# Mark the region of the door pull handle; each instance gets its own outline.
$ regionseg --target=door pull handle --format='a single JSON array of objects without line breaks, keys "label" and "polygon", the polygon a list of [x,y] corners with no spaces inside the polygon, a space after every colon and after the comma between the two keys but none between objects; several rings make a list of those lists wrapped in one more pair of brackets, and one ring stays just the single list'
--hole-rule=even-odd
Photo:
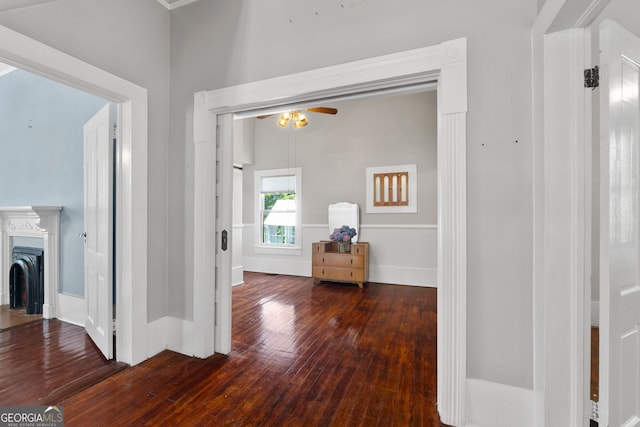
[{"label": "door pull handle", "polygon": [[222,251],[226,251],[228,247],[228,235],[227,230],[223,230],[222,232],[221,243],[221,247]]}]

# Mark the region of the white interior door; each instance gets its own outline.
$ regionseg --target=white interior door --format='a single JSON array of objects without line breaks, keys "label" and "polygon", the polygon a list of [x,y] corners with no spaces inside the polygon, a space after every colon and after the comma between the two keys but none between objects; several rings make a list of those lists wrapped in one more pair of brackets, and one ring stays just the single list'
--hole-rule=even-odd
[{"label": "white interior door", "polygon": [[639,234],[640,214],[640,105],[639,101],[640,75],[640,39],[611,21],[604,21],[600,28],[601,70],[601,236],[600,244],[601,256],[600,274],[601,284],[600,355],[600,426],[640,426],[640,238]]},{"label": "white interior door", "polygon": [[111,106],[108,104],[84,125],[84,203],[85,247],[84,253],[85,273],[86,331],[107,359],[111,359],[113,355],[113,347],[112,326],[113,322],[112,261],[112,229],[113,225],[112,202],[113,185],[112,174],[112,156],[111,129],[112,119]]}]

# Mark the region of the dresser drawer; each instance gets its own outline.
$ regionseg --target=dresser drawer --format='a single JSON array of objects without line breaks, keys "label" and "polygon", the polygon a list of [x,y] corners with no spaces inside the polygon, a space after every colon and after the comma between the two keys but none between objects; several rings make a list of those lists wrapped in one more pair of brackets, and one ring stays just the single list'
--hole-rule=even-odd
[{"label": "dresser drawer", "polygon": [[333,253],[313,253],[313,265],[318,265],[351,268],[364,268],[364,256],[357,256],[349,254]]},{"label": "dresser drawer", "polygon": [[345,268],[333,267],[328,267],[314,266],[312,269],[312,274],[314,278],[329,280],[352,282],[362,282],[366,280],[364,269],[357,269],[359,270]]}]

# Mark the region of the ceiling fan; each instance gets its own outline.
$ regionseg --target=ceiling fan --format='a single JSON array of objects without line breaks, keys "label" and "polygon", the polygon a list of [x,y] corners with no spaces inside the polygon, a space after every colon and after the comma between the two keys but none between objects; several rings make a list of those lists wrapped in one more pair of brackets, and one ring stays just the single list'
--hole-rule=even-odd
[{"label": "ceiling fan", "polygon": [[[318,113],[335,115],[339,111],[335,108],[327,107],[313,107],[302,110],[295,110],[283,112],[278,119],[278,125],[285,128],[291,122],[294,128],[302,128],[308,124],[308,120],[303,111]],[[273,116],[273,114],[269,114],[267,115],[257,116],[256,119],[264,119]]]}]

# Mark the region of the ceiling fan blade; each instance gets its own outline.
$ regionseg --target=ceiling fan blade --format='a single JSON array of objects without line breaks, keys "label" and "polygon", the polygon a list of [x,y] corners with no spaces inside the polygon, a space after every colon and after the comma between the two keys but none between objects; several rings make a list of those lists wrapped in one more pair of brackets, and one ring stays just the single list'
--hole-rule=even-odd
[{"label": "ceiling fan blade", "polygon": [[338,111],[336,108],[324,107],[313,107],[311,108],[307,108],[306,111],[320,113],[336,115]]},{"label": "ceiling fan blade", "polygon": [[276,115],[274,114],[270,114],[266,115],[256,116],[257,119],[263,119]]}]

